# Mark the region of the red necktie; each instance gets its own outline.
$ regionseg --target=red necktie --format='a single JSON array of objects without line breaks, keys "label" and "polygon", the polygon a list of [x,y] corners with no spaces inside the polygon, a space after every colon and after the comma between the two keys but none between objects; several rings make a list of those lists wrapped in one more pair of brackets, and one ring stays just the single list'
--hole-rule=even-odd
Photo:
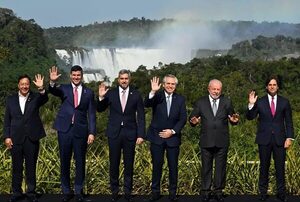
[{"label": "red necktie", "polygon": [[271,106],[271,111],[273,118],[275,115],[275,107],[274,98],[272,95]]},{"label": "red necktie", "polygon": [[[73,91],[74,97],[74,107],[76,108],[78,105],[78,92],[77,88],[79,87],[75,86],[77,87],[74,87],[74,93]],[[73,114],[72,119],[72,125],[74,122],[74,118],[75,114]]]},{"label": "red necktie", "polygon": [[78,92],[77,88],[79,87],[75,87],[74,90],[74,107],[76,108],[78,105]]}]

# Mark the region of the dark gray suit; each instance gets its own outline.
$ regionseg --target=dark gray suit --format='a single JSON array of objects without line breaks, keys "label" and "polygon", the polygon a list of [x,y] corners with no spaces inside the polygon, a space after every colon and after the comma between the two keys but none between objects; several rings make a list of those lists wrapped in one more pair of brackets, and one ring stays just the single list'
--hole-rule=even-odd
[{"label": "dark gray suit", "polygon": [[202,181],[201,186],[201,191],[203,194],[207,194],[211,193],[212,181],[213,160],[215,159],[215,177],[213,185],[213,189],[217,194],[221,194],[225,186],[226,168],[227,153],[229,144],[229,131],[228,122],[229,120],[228,115],[234,114],[234,110],[231,101],[227,98],[221,95],[219,99],[219,104],[216,116],[214,116],[209,98],[209,96],[202,97],[195,103],[194,108],[189,118],[195,117],[201,117],[201,127],[200,136],[201,158],[202,163],[201,176]]}]

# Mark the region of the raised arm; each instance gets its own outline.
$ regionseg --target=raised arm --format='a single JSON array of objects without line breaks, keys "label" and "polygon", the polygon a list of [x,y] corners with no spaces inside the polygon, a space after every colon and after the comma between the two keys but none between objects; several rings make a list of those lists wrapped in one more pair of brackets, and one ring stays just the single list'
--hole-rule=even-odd
[{"label": "raised arm", "polygon": [[254,90],[253,90],[249,93],[248,100],[248,109],[246,114],[246,118],[249,120],[251,120],[255,118],[256,118],[258,112],[257,109],[256,104],[258,96],[256,94]]},{"label": "raised arm", "polygon": [[55,82],[61,75],[62,74],[58,74],[58,68],[56,66],[52,66],[49,70],[49,76],[50,82]]}]

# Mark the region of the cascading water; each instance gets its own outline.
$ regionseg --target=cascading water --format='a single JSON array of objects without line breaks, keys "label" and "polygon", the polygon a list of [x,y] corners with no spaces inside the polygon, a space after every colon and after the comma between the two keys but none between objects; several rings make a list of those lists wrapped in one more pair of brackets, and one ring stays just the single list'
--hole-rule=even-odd
[{"label": "cascading water", "polygon": [[106,75],[112,82],[117,76],[120,69],[128,69],[134,71],[141,65],[145,66],[149,69],[159,66],[159,63],[166,64],[173,62],[180,63],[184,63],[191,59],[191,54],[189,51],[186,55],[175,53],[174,50],[158,49],[127,48],[98,48],[86,50],[88,49],[75,50],[69,51],[61,49],[56,49],[56,52],[60,59],[62,59],[68,65],[73,65],[77,64],[83,67],[85,72],[84,77],[85,82],[89,82],[93,80],[100,81],[98,80],[103,80]]}]

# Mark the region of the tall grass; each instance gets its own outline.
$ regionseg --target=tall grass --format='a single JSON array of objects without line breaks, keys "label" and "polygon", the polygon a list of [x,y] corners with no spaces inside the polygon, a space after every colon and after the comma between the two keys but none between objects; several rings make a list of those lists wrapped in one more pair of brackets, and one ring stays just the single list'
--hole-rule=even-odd
[{"label": "tall grass", "polygon": [[[256,127],[253,123],[246,121],[239,125],[230,128],[231,134],[231,144],[229,150],[227,165],[227,178],[225,192],[227,194],[257,194],[257,190],[259,171],[259,161],[258,157],[257,146],[254,142]],[[193,128],[186,126],[183,131],[183,137],[182,144],[180,148],[178,193],[189,195],[199,194],[200,188],[200,173],[201,165],[198,138],[199,128]],[[50,127],[46,127],[48,136],[41,140],[37,172],[37,191],[44,193],[60,193],[60,171],[59,152],[56,133]],[[88,147],[87,157],[85,191],[90,194],[109,194],[109,159],[107,139],[102,135],[98,136],[94,144]],[[134,194],[149,194],[150,192],[152,167],[151,163],[150,146],[147,142],[136,147],[136,152],[134,176]],[[300,152],[299,143],[300,124],[299,117],[295,117],[295,131],[296,137],[293,147],[287,151],[286,172],[286,181],[287,189],[290,194],[300,194]],[[0,193],[10,193],[11,175],[11,160],[9,151],[2,146],[0,150],[0,157],[1,161],[0,168]],[[168,193],[168,173],[167,162],[163,168],[162,187],[161,185],[163,195]],[[270,194],[276,193],[276,184],[274,166],[272,161],[270,172],[270,183],[269,190]],[[74,163],[72,163],[72,180],[74,180]],[[121,166],[120,173],[123,174],[123,166]],[[123,183],[122,177],[120,178],[121,186]],[[23,189],[25,187],[23,182]]]}]

